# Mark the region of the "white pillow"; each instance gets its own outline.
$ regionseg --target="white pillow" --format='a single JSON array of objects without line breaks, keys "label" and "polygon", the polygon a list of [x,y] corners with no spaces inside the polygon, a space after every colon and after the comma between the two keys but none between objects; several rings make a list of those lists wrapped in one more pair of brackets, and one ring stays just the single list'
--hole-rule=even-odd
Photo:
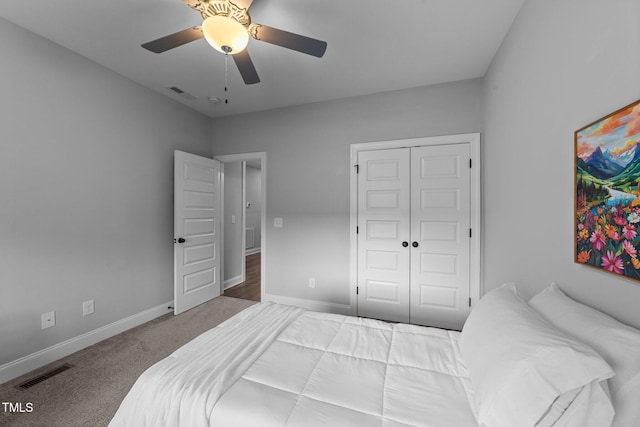
[{"label": "white pillow", "polygon": [[640,426],[640,331],[623,324],[605,314],[585,305],[573,300],[563,293],[556,283],[554,283],[530,300],[529,304],[549,322],[559,329],[583,342],[593,348],[608,362],[615,372],[615,376],[608,380],[609,388],[616,413],[613,426]]},{"label": "white pillow", "polygon": [[463,328],[460,338],[460,350],[468,370],[478,403],[478,421],[481,426],[501,427],[534,426],[548,411],[553,402],[563,394],[613,376],[610,366],[591,348],[569,337],[543,320],[530,306],[519,297],[514,284],[506,284],[486,294],[472,311]]}]

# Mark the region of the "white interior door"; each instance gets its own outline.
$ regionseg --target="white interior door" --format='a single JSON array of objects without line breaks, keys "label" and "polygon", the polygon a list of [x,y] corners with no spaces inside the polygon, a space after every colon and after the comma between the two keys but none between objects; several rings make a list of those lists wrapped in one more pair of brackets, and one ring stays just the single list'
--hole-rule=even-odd
[{"label": "white interior door", "polygon": [[410,153],[408,149],[391,149],[389,150],[363,151],[358,153],[358,301],[358,315],[362,316],[402,322],[409,322],[409,264],[410,250],[409,243],[410,233],[408,220],[410,205],[409,179]]},{"label": "white interior door", "polygon": [[417,147],[411,148],[411,244],[411,303],[410,307],[411,323],[455,329],[461,328],[470,311],[470,163],[470,144],[454,144]]},{"label": "white interior door", "polygon": [[215,160],[175,150],[174,182],[174,314],[178,314],[220,295],[220,221],[221,217],[220,206],[220,162]]}]

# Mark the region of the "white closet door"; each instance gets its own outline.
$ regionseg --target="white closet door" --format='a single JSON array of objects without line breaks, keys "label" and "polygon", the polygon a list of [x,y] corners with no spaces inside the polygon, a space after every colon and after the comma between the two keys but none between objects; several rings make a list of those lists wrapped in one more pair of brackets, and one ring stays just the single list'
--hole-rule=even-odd
[{"label": "white closet door", "polygon": [[407,148],[358,152],[359,175],[358,179],[358,315],[362,316],[402,322],[409,322],[409,267],[410,247],[408,243],[410,235],[409,226],[410,195],[409,184],[410,151]]},{"label": "white closet door", "polygon": [[469,164],[470,152],[469,144],[453,144],[417,147],[411,149],[411,279],[410,313],[411,323],[455,329],[460,329],[469,314],[470,278],[470,168]]}]

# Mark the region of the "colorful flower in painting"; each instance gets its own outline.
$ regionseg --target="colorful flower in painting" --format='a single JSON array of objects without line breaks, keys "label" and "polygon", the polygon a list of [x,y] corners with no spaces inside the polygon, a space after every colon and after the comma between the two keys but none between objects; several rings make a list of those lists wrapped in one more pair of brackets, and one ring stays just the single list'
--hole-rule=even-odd
[{"label": "colorful flower in painting", "polygon": [[623,264],[622,260],[618,257],[611,251],[607,251],[605,256],[602,257],[601,264],[605,270],[619,274],[622,274],[623,270]]},{"label": "colorful flower in painting", "polygon": [[622,226],[626,225],[627,223],[626,219],[623,216],[619,215],[615,215],[614,217],[614,221],[617,225]]},{"label": "colorful flower in painting", "polygon": [[604,246],[606,242],[605,239],[606,239],[604,234],[600,228],[594,230],[591,236],[590,240],[593,246],[593,247],[596,251],[600,251]]},{"label": "colorful flower in painting", "polygon": [[579,232],[579,238],[582,240],[587,240],[589,237],[589,231],[586,229],[584,229]]},{"label": "colorful flower in painting", "polygon": [[636,258],[631,258],[631,261],[633,266],[636,270],[640,269],[640,261]]},{"label": "colorful flower in painting", "polygon": [[640,222],[640,216],[635,212],[631,212],[627,217],[627,219],[629,222],[634,224]]},{"label": "colorful flower in painting", "polygon": [[588,252],[587,251],[583,251],[579,253],[577,257],[578,262],[582,263],[586,263],[589,259],[590,256]]},{"label": "colorful flower in painting", "polygon": [[623,247],[626,252],[632,257],[634,258],[637,256],[637,252],[635,248],[628,240],[624,240],[623,243]]},{"label": "colorful flower in painting", "polygon": [[636,237],[637,234],[635,226],[634,226],[630,224],[624,226],[623,231],[623,235],[626,239],[631,240]]},{"label": "colorful flower in painting", "polygon": [[605,228],[605,231],[608,237],[613,240],[616,241],[620,240],[620,237],[618,233],[617,228],[611,225],[607,224]]}]

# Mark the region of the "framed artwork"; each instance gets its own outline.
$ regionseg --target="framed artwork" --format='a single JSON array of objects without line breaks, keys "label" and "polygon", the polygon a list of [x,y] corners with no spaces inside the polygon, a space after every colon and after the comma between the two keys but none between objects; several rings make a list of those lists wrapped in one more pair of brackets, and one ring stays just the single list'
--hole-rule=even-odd
[{"label": "framed artwork", "polygon": [[575,262],[594,267],[618,275],[640,280],[640,101],[639,100],[580,129],[575,132]]}]

